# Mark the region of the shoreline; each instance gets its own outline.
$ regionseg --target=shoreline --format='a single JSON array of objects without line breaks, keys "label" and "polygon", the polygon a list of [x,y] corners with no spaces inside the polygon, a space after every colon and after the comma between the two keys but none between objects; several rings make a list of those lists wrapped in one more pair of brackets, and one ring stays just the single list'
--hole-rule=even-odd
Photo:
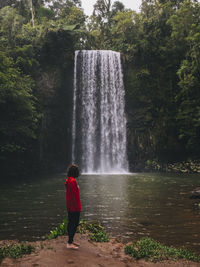
[{"label": "shoreline", "polygon": [[[77,233],[75,236],[75,242],[80,243],[80,248],[77,250],[66,249],[67,236],[60,236],[54,239],[46,240],[42,241],[28,242],[27,244],[31,245],[35,247],[35,251],[30,254],[26,255],[22,255],[22,257],[16,259],[8,258],[3,259],[0,265],[2,267],[27,267],[31,266],[48,267],[62,267],[66,266],[79,267],[130,267],[134,266],[139,267],[151,266],[170,267],[174,266],[181,267],[199,267],[200,263],[187,260],[167,260],[161,261],[154,263],[150,261],[145,261],[145,259],[141,259],[137,260],[126,254],[125,255],[124,249],[126,245],[119,242],[115,238],[110,238],[110,242],[99,242],[91,241],[88,234],[81,234]],[[5,245],[19,244],[19,242],[15,240],[9,241],[9,240],[0,241],[0,246]]]},{"label": "shoreline", "polygon": [[200,160],[191,160],[179,162],[167,163],[161,162],[158,160],[145,160],[147,161],[142,160],[140,161],[130,162],[130,168],[132,172],[140,173],[141,172],[145,172],[149,173],[154,172],[172,173],[183,174],[200,174]]}]

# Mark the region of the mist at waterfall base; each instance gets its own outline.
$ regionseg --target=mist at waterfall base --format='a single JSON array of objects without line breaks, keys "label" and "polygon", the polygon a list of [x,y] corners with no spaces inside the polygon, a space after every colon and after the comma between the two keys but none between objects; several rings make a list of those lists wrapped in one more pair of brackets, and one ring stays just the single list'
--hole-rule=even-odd
[{"label": "mist at waterfall base", "polygon": [[124,92],[123,77],[120,57],[120,53],[112,51],[102,50],[83,50],[75,52],[74,77],[73,119],[72,128],[72,161],[79,165],[83,173],[95,173],[99,174],[108,173],[128,173],[128,165],[126,147],[126,125]]}]

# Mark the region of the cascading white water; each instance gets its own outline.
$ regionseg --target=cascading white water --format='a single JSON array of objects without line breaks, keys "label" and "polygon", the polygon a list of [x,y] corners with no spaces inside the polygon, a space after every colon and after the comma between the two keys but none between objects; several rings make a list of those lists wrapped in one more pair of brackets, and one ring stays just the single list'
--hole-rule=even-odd
[{"label": "cascading white water", "polygon": [[73,117],[72,128],[72,161],[79,164],[83,172],[88,173],[123,173],[128,172],[128,165],[126,149],[126,125],[124,93],[123,77],[120,58],[120,53],[112,51],[102,50],[82,50],[75,52],[74,79]]}]

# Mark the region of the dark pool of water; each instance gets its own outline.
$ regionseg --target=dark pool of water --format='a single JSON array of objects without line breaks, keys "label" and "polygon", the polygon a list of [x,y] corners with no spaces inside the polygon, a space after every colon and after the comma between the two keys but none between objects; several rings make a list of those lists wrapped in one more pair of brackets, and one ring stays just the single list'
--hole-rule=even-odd
[{"label": "dark pool of water", "polygon": [[[194,200],[189,198],[191,191],[200,184],[200,175],[194,175],[147,174],[142,172],[141,174],[125,175],[83,175],[78,181],[80,187],[80,191],[83,211],[81,216],[85,219],[100,221],[111,235],[126,241],[133,239],[137,239],[143,236],[149,236],[166,244],[178,246],[185,246],[197,252],[200,251],[200,210],[198,207],[199,200]],[[65,175],[59,175],[51,177],[43,177],[39,179],[30,179],[25,182],[21,182],[17,181],[0,185],[0,239],[34,240],[43,238],[48,232],[62,221],[66,214],[65,205],[65,190],[64,185]]]}]

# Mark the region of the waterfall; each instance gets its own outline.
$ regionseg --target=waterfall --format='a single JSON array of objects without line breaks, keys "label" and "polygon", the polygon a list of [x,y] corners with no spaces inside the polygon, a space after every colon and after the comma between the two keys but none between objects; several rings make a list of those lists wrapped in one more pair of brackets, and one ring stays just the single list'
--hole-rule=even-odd
[{"label": "waterfall", "polygon": [[80,166],[82,171],[86,173],[123,173],[128,172],[128,165],[126,149],[126,125],[124,93],[123,77],[120,57],[120,53],[112,51],[102,50],[81,50],[75,52],[74,77],[73,117],[72,122],[72,162],[77,162]]}]

